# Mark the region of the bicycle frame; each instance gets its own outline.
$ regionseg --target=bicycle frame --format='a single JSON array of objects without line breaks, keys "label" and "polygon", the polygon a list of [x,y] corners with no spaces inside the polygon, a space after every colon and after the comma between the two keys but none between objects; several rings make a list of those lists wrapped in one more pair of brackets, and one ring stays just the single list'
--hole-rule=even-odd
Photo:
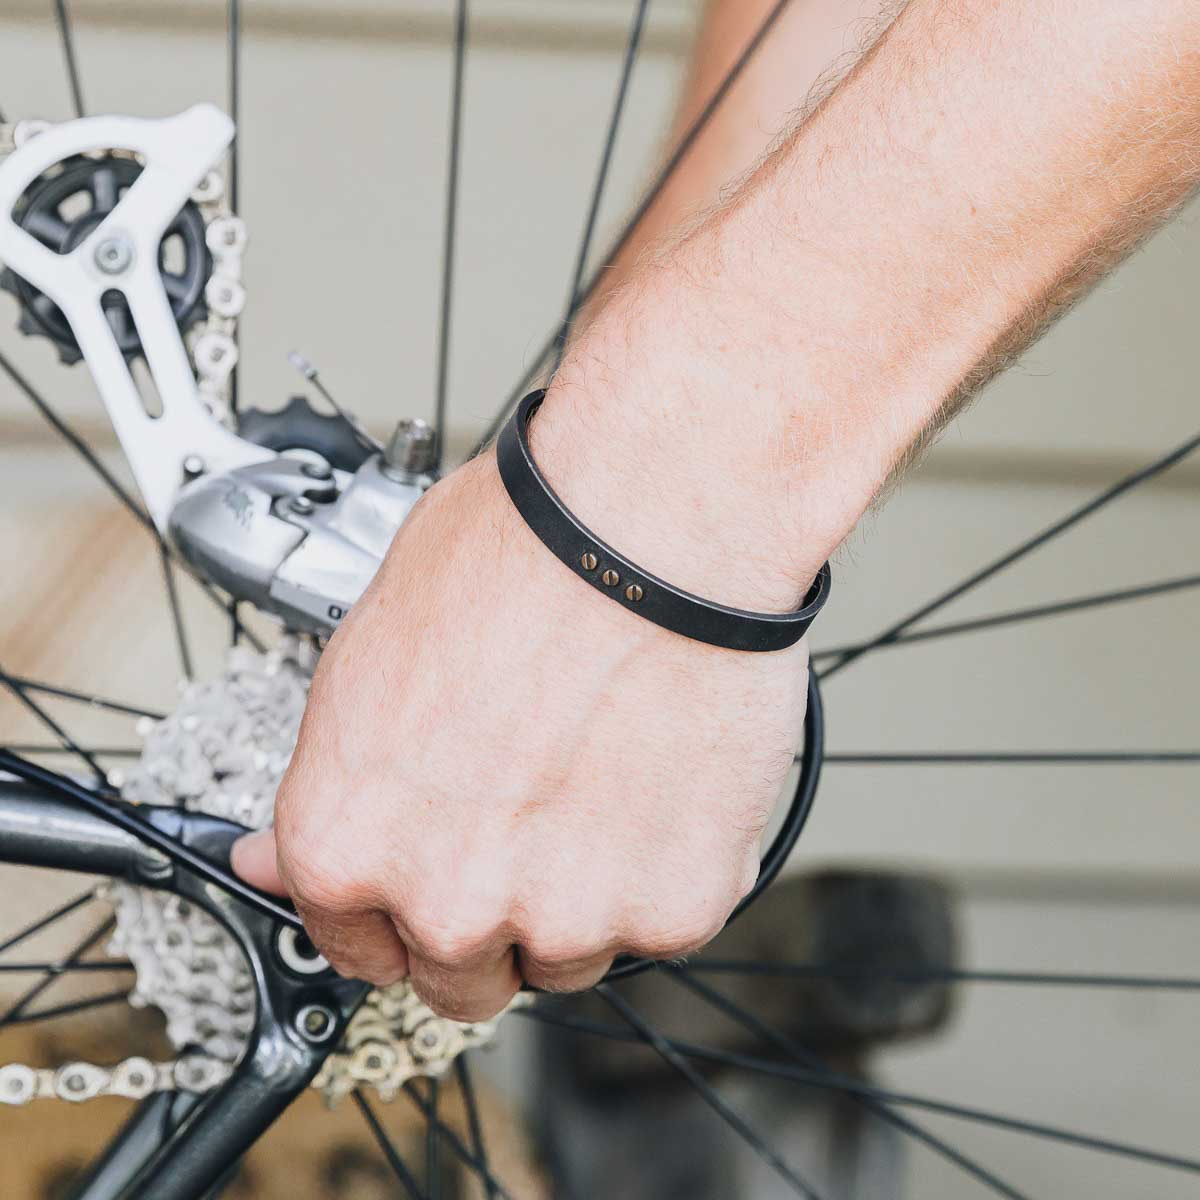
[{"label": "bicycle frame", "polygon": [[[130,834],[26,784],[0,781],[0,862],[100,875],[176,894],[210,913],[236,939],[249,964],[256,990],[255,1022],[246,1051],[230,1078],[210,1094],[158,1093],[144,1100],[76,1192],[74,1200],[198,1200],[209,1195],[252,1144],[309,1084],[369,990],[369,984],[340,978],[329,969],[319,976],[293,974],[275,950],[280,925],[241,901],[174,864]],[[237,825],[199,814],[164,808],[145,811],[149,823],[215,862],[228,865],[231,845],[245,830]],[[296,1018],[301,1009],[317,1003],[336,1014],[337,1020],[317,1038],[305,1035]]]}]

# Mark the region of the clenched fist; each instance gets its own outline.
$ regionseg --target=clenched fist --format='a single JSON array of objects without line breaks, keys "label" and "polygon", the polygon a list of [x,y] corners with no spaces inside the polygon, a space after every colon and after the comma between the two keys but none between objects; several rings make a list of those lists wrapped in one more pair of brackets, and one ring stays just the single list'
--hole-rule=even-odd
[{"label": "clenched fist", "polygon": [[[779,796],[800,737],[806,692],[807,645],[761,655],[714,648],[667,632],[612,603],[566,569],[523,525],[486,454],[446,478],[428,493],[399,532],[379,574],[332,639],[315,675],[295,755],[278,794],[274,832],[252,835],[237,845],[234,865],[252,883],[291,895],[315,944],[341,973],[385,984],[409,975],[420,996],[439,1013],[464,1021],[488,1018],[506,1005],[523,980],[545,990],[579,990],[594,984],[620,952],[667,958],[698,948],[715,934],[758,875],[759,837]],[[553,416],[540,433],[541,450],[550,464],[561,461]]]}]

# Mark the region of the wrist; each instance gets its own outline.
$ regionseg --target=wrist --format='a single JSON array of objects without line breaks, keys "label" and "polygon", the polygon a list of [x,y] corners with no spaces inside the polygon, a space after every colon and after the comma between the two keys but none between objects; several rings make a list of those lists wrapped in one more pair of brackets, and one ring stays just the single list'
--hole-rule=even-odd
[{"label": "wrist", "polygon": [[[779,450],[789,424],[777,401],[755,385],[742,388],[729,376],[719,346],[703,351],[684,322],[670,323],[691,290],[685,282],[655,272],[615,298],[571,349],[529,431],[534,460],[567,507],[597,535],[646,570],[686,590],[722,604],[757,611],[787,612],[798,608],[816,572],[859,515],[843,508],[842,496],[825,491],[822,472],[797,470]],[[696,296],[698,312],[713,298]]]}]

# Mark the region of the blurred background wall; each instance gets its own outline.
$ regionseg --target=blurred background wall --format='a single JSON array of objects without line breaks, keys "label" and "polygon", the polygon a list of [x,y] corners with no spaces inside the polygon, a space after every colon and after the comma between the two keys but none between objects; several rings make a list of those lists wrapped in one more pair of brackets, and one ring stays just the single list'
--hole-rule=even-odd
[{"label": "blurred background wall", "polygon": [[[399,414],[431,414],[450,58],[449,5],[436,0],[249,1],[245,6],[242,212],[249,224],[242,402],[272,409],[300,388],[284,354],[295,347],[316,361],[336,395],[381,434]],[[960,894],[964,961],[979,967],[1182,973],[1199,967],[1196,767],[830,765],[794,866],[883,862],[948,878]],[[1200,234],[1189,210],[1058,327],[951,429],[885,508],[869,517],[836,562],[837,589],[814,648],[857,640],[901,615],[1195,431]],[[628,0],[477,0],[468,63],[451,399],[451,441],[464,448],[483,426],[561,313],[631,10]],[[1195,592],[880,651],[828,684],[830,750],[848,752],[1196,749],[1199,689]],[[13,386],[0,378],[2,661],[53,681],[168,705],[178,672],[153,549]],[[887,1083],[1165,1147],[1195,1146],[1195,1001],[1184,995],[977,986],[965,991],[946,1035],[889,1051],[878,1071]],[[1198,462],[1185,462],[938,615],[953,620],[1196,572]],[[223,5],[214,1],[80,0],[74,5],[85,96],[91,110],[160,115],[225,95]],[[693,0],[655,0],[603,215],[610,236],[651,175],[698,14]],[[1032,1194],[1059,1197],[1192,1195],[1184,1178],[969,1125],[945,1124],[961,1145],[1013,1170]],[[69,99],[49,3],[7,0],[0,4],[0,107],[9,116],[68,117]],[[15,304],[0,298],[0,345],[119,472],[111,433],[83,369],[60,369],[47,344],[17,335]],[[914,1151],[911,1196],[951,1200],[964,1185],[943,1163]],[[225,629],[185,584],[197,658],[214,669]],[[129,733],[86,713],[72,727],[111,741]],[[37,731],[9,704],[4,728]]]}]

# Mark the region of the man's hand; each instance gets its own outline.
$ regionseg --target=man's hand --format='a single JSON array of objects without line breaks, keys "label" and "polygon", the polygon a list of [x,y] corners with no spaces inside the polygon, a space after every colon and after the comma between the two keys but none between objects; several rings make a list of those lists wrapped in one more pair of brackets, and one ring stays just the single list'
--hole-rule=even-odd
[{"label": "man's hand", "polygon": [[[596,534],[663,579],[724,604],[767,611],[795,608],[822,560],[839,544],[908,450],[1200,185],[1200,7],[1192,0],[912,0],[884,37],[722,206],[616,289],[568,353],[531,430],[534,456],[561,498]],[[421,995],[445,1015],[480,1019],[501,1009],[523,978],[538,986],[571,990],[594,982],[618,951],[673,956],[704,943],[755,879],[758,837],[789,767],[802,722],[807,649],[755,655],[706,647],[660,629],[592,592],[531,535],[510,506],[488,456],[439,483],[401,530],[379,575],[332,641],[316,675],[298,749],[277,801],[278,875],[269,835],[240,845],[235,864],[250,880],[290,890],[318,946],[341,971],[382,983],[410,973]]]},{"label": "man's hand", "polygon": [[291,894],[316,945],[340,972],[384,985],[409,973],[419,994],[444,1016],[484,1020],[504,1007],[523,981],[552,990],[580,990],[598,980],[619,952],[668,957],[695,949],[715,934],[758,875],[759,838],[790,767],[803,720],[807,653],[804,642],[781,654],[747,654],[709,647],[661,630],[591,591],[534,538],[510,504],[490,454],[455,472],[427,494],[400,532],[379,575],[331,641],[317,670],[297,749],[277,799],[275,832],[240,842],[234,864],[250,882]]}]

